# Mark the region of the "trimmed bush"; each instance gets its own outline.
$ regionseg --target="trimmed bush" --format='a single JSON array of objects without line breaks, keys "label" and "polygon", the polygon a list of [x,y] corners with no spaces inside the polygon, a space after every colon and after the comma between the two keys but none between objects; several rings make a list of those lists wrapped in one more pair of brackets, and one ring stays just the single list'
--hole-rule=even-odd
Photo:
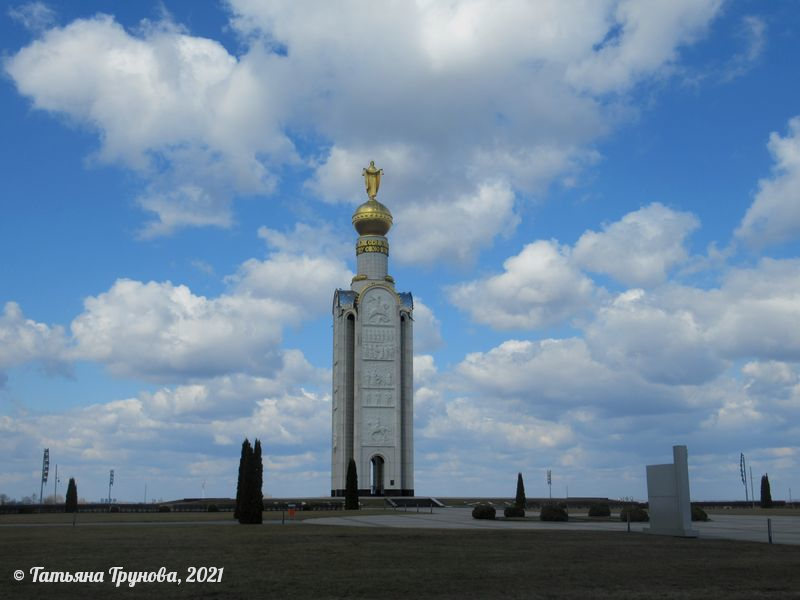
[{"label": "trimmed bush", "polygon": [[345,503],[345,510],[359,510],[360,506],[359,502],[357,469],[355,461],[352,457],[348,463],[346,474]]},{"label": "trimmed bush", "polygon": [[565,508],[555,504],[543,505],[540,514],[540,521],[568,521],[568,514]]},{"label": "trimmed bush", "polygon": [[598,503],[596,504],[592,504],[589,509],[588,516],[593,517],[610,517],[611,513],[610,506],[604,503]]},{"label": "trimmed bush", "polygon": [[504,509],[504,516],[507,518],[525,518],[525,510],[516,506],[509,506]]},{"label": "trimmed bush", "polygon": [[625,506],[620,512],[620,520],[624,522],[628,521],[628,514],[630,514],[630,522],[649,522],[649,516],[647,511],[643,508],[636,506]]},{"label": "trimmed bush", "polygon": [[476,519],[495,519],[496,511],[494,507],[488,504],[479,504],[475,506],[472,512],[472,517]]},{"label": "trimmed bush", "polygon": [[73,512],[77,512],[77,490],[76,483],[74,478],[70,478],[69,481],[65,501],[65,512],[71,513]]},{"label": "trimmed bush", "polygon": [[516,492],[514,506],[518,508],[523,509],[523,517],[524,515],[524,509],[526,508],[527,502],[525,492],[523,479],[521,473],[518,473],[518,476]]},{"label": "trimmed bush", "polygon": [[708,521],[709,519],[707,514],[701,507],[696,505],[691,505],[691,521]]},{"label": "trimmed bush", "polygon": [[215,504],[210,504],[207,509],[207,512],[219,512],[219,507]]},{"label": "trimmed bush", "polygon": [[761,479],[761,495],[760,504],[762,508],[771,508],[773,504],[771,493],[771,488],[770,483],[768,478],[768,474],[764,474]]},{"label": "trimmed bush", "polygon": [[110,508],[110,512],[113,513],[119,513],[120,511],[120,510],[119,506],[111,506]]},{"label": "trimmed bush", "polygon": [[171,512],[171,507],[166,505],[160,505],[158,509],[158,512],[163,513]]}]

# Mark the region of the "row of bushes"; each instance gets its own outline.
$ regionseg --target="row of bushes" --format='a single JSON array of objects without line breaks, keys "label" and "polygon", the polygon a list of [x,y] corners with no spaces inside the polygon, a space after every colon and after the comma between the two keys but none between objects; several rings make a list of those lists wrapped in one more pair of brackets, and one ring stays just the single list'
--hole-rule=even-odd
[{"label": "row of bushes", "polygon": [[[545,521],[568,521],[568,516],[566,507],[554,504],[547,504],[542,507],[540,513],[540,520]],[[496,515],[496,510],[491,504],[478,504],[473,508],[472,515],[474,519],[495,519]],[[504,509],[504,516],[507,518],[520,518],[525,516],[525,510],[516,506],[511,506]]]},{"label": "row of bushes", "polygon": [[[568,515],[565,503],[547,504],[541,507],[540,520],[545,521],[568,521]],[[644,522],[649,522],[649,515],[646,509],[638,506],[624,506],[619,513],[619,521]],[[474,519],[496,519],[496,510],[491,504],[479,504],[471,511]],[[611,512],[609,504],[595,504],[589,508],[589,517],[611,517]],[[519,518],[525,516],[525,510],[515,506],[511,506],[504,509],[504,517],[509,518]],[[708,515],[703,509],[696,505],[692,505],[692,521],[709,521]]]}]

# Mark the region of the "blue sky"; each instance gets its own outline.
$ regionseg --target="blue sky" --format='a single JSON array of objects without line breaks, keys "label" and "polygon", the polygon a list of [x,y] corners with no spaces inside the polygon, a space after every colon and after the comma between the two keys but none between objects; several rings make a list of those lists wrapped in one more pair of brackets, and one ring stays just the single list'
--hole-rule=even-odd
[{"label": "blue sky", "polygon": [[364,200],[361,170],[372,159],[385,170],[380,197],[393,211],[390,268],[399,288],[415,293],[415,407],[416,487],[419,493],[444,496],[510,494],[519,470],[531,496],[547,494],[544,472],[552,468],[555,494],[645,497],[644,465],[670,460],[672,444],[688,444],[694,498],[742,497],[738,453],[746,453],[756,476],[768,471],[776,499],[799,487],[797,446],[800,405],[800,100],[800,12],[794,2],[564,2],[342,3],[309,11],[292,3],[233,0],[219,3],[155,2],[10,3],[0,15],[2,49],[0,223],[0,493],[19,498],[37,492],[42,447],[48,447],[63,479],[77,477],[80,495],[93,501],[105,495],[108,469],[116,469],[116,498],[163,498],[231,495],[242,437],[261,437],[266,457],[266,495],[323,495],[329,490],[331,299],[335,287],[348,287],[354,266],[353,208]]}]

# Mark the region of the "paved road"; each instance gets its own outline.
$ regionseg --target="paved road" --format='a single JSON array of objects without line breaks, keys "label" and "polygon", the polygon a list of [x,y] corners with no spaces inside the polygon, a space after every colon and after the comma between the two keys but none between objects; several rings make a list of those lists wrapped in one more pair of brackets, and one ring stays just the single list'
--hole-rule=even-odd
[{"label": "paved road", "polygon": [[[536,521],[475,520],[471,516],[471,510],[467,508],[437,508],[432,512],[411,512],[393,511],[383,515],[328,517],[304,521],[311,524],[379,527],[458,529],[553,530],[626,531],[627,523],[610,521],[602,522],[578,522],[556,523]],[[768,541],[766,517],[722,515],[711,515],[712,521],[693,523],[693,527],[698,530],[701,538],[715,538],[764,542]],[[800,545],[800,517],[772,516],[773,543]],[[650,526],[645,523],[631,523],[631,530],[639,532]]]}]

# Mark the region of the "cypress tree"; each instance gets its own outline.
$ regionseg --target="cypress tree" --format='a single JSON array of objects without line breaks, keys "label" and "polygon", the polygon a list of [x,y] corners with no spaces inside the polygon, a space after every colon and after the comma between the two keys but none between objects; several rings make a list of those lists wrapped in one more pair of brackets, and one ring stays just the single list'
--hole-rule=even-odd
[{"label": "cypress tree", "polygon": [[760,504],[762,508],[772,508],[772,503],[770,483],[768,478],[768,474],[764,474],[761,479],[761,499]]},{"label": "cypress tree", "polygon": [[246,478],[245,465],[246,465],[247,457],[250,451],[250,445],[249,441],[246,437],[242,444],[238,475],[234,516],[235,519],[239,519],[242,499],[242,490],[244,482]]},{"label": "cypress tree", "polygon": [[517,484],[515,500],[514,505],[517,508],[525,510],[526,506],[526,499],[524,486],[523,479],[521,473],[518,473],[518,477]]},{"label": "cypress tree", "polygon": [[261,524],[263,520],[263,496],[262,492],[263,470],[260,441],[256,438],[254,449],[246,439],[243,445],[242,456],[240,463],[240,477],[238,507],[236,517],[240,524]]},{"label": "cypress tree", "polygon": [[348,465],[346,475],[345,504],[345,510],[359,510],[358,489],[358,484],[356,464],[353,458],[350,458]]},{"label": "cypress tree", "polygon": [[259,524],[263,523],[263,494],[262,490],[263,482],[263,473],[262,450],[260,440],[256,439],[254,447],[253,458],[251,462],[251,479],[252,483],[250,491],[251,497],[250,505],[251,517],[250,523]]},{"label": "cypress tree", "polygon": [[253,454],[253,450],[248,441],[244,453],[242,464],[242,472],[240,496],[238,515],[238,520],[240,524],[245,524],[250,523],[251,513],[251,501],[253,484],[251,475],[252,471]]},{"label": "cypress tree", "polygon": [[74,478],[70,478],[68,484],[66,495],[65,504],[65,512],[69,513],[73,512],[77,512],[77,504],[78,500],[76,483]]}]

